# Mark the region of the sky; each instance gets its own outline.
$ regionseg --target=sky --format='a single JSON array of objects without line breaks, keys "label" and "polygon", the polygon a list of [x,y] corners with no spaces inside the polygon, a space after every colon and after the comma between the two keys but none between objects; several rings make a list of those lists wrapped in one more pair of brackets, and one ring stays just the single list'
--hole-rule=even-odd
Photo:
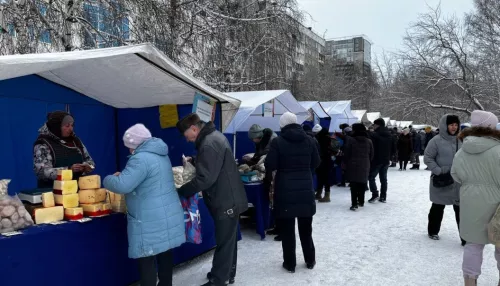
[{"label": "sky", "polygon": [[305,12],[305,25],[312,28],[318,34],[328,39],[354,35],[364,34],[373,42],[372,53],[380,54],[384,50],[391,52],[397,52],[402,46],[402,39],[409,25],[417,20],[419,14],[428,12],[428,5],[435,8],[440,2],[443,15],[456,15],[460,17],[474,9],[473,0],[350,0],[298,0],[299,8]]}]

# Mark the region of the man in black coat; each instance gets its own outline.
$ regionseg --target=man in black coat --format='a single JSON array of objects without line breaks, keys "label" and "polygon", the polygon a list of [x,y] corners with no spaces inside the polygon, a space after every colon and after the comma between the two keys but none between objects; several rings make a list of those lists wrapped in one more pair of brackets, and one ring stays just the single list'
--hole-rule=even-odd
[{"label": "man in black coat", "polygon": [[189,142],[194,142],[197,150],[196,169],[196,177],[184,185],[178,190],[179,194],[185,197],[189,197],[201,191],[205,202],[214,220],[215,228],[216,249],[214,255],[212,269],[207,275],[209,281],[204,286],[222,286],[230,282],[234,283],[234,278],[236,273],[237,255],[237,233],[239,214],[248,209],[248,203],[244,187],[229,143],[224,135],[216,129],[212,122],[206,123],[202,122],[197,114],[192,113],[178,122],[176,126]]},{"label": "man in black coat", "polygon": [[309,269],[315,268],[315,250],[312,235],[312,218],[316,211],[315,199],[313,189],[313,173],[320,163],[320,157],[315,140],[306,134],[298,123],[295,115],[287,111],[280,119],[281,135],[271,143],[271,148],[265,160],[266,170],[276,171],[275,180],[274,205],[276,217],[279,221],[284,260],[283,266],[286,270],[293,273],[296,267],[295,238],[295,219],[297,218],[300,239],[306,264]]},{"label": "man in black coat", "polygon": [[[381,118],[374,121],[374,127],[375,131],[370,134],[374,149],[374,155],[371,166],[369,177],[369,186],[372,193],[372,197],[369,201],[369,203],[373,203],[378,200],[381,202],[385,203],[386,201],[388,185],[387,178],[387,174],[391,159],[396,149],[395,142],[393,141],[393,137],[390,131],[385,126],[385,121]],[[375,180],[378,175],[381,184],[380,197]]]}]

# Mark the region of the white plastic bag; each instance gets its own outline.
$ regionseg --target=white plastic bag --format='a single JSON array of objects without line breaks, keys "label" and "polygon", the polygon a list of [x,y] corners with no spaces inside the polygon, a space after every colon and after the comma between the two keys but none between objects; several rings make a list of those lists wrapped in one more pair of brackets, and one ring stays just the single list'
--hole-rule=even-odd
[{"label": "white plastic bag", "polygon": [[10,181],[9,179],[0,180],[0,233],[10,232],[28,227],[34,225],[33,219],[20,200],[17,196],[8,196],[8,185]]},{"label": "white plastic bag", "polygon": [[183,184],[185,184],[193,179],[196,175],[196,170],[194,166],[190,163],[184,155],[182,156],[183,160],[183,171],[182,176],[183,180]]}]

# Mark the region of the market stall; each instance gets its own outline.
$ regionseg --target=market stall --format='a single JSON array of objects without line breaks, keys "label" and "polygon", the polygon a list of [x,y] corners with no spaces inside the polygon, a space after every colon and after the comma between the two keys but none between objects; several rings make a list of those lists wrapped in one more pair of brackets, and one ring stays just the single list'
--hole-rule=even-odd
[{"label": "market stall", "polygon": [[[146,125],[155,137],[162,138],[169,146],[169,155],[174,165],[181,165],[181,155],[194,153],[193,145],[186,142],[174,127],[176,120],[192,111],[200,94],[204,102],[213,107],[212,119],[220,129],[231,119],[241,102],[212,89],[185,73],[150,44],[125,47],[63,53],[5,56],[0,58],[0,126],[4,131],[4,140],[0,141],[0,154],[3,159],[0,169],[0,178],[13,179],[8,188],[10,195],[36,187],[36,179],[33,173],[33,143],[37,136],[37,131],[44,123],[48,112],[65,109],[75,117],[75,130],[86,146],[96,163],[95,173],[104,176],[122,169],[127,161],[128,152],[121,141],[124,130],[133,124],[140,122]],[[46,282],[52,285],[77,285],[127,285],[137,280],[135,262],[127,258],[127,244],[124,214],[116,214],[108,217],[96,218],[84,223],[72,222],[56,225],[39,225],[22,230],[21,234],[9,237],[0,236],[0,251],[7,256],[0,264],[3,269],[12,273],[16,283],[6,283],[6,285],[41,285]],[[213,223],[201,199],[201,206],[203,245],[184,245],[175,252],[175,262],[185,261],[214,247]],[[59,274],[47,277],[46,273],[53,273],[61,261],[70,261]],[[82,277],[82,272],[93,272],[88,278]]]},{"label": "market stall", "polygon": [[347,101],[340,101],[324,102],[320,102],[321,105],[329,116],[330,116],[331,120],[329,128],[329,132],[336,132],[340,131],[340,125],[344,123],[351,125],[357,122],[358,119],[352,114],[351,109],[351,100]]},{"label": "market stall", "polygon": [[354,116],[355,117],[357,118],[357,122],[355,123],[359,123],[363,122],[363,119],[366,119],[366,115],[367,111],[365,110],[353,110],[351,111]]},{"label": "market stall", "polygon": [[363,122],[365,124],[372,125],[376,119],[382,118],[381,113],[379,112],[368,112],[370,113],[366,113],[366,117]]},{"label": "market stall", "polygon": [[308,110],[311,116],[302,124],[306,124],[306,122],[312,127],[317,124],[319,124],[324,128],[329,128],[330,124],[330,117],[326,112],[318,101],[300,101],[299,103],[306,109]]}]

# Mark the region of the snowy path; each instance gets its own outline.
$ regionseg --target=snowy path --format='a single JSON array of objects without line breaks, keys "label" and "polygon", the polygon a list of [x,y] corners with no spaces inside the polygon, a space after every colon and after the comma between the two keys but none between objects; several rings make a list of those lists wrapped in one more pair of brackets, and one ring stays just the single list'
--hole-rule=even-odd
[{"label": "snowy path", "polygon": [[[387,203],[367,204],[356,212],[349,211],[350,193],[348,188],[333,188],[332,193],[332,203],[318,204],[313,224],[313,238],[315,243],[317,264],[314,270],[308,270],[305,266],[297,233],[297,266],[295,275],[287,273],[281,268],[282,260],[281,243],[273,241],[273,236],[267,236],[265,241],[261,241],[253,229],[248,229],[243,232],[243,240],[239,242],[238,261],[238,271],[235,285],[343,285],[427,285],[463,285],[461,266],[463,248],[461,247],[452,207],[446,208],[439,241],[433,241],[427,238],[427,215],[431,204],[428,198],[429,171],[422,171],[399,172],[392,167],[389,173],[389,187]],[[212,251],[206,255],[176,269],[174,273],[174,285],[200,285],[206,282],[205,276],[211,267]],[[497,285],[498,273],[494,256],[494,249],[491,245],[485,248],[482,272],[478,285]],[[371,193],[367,192],[367,200]]]}]

